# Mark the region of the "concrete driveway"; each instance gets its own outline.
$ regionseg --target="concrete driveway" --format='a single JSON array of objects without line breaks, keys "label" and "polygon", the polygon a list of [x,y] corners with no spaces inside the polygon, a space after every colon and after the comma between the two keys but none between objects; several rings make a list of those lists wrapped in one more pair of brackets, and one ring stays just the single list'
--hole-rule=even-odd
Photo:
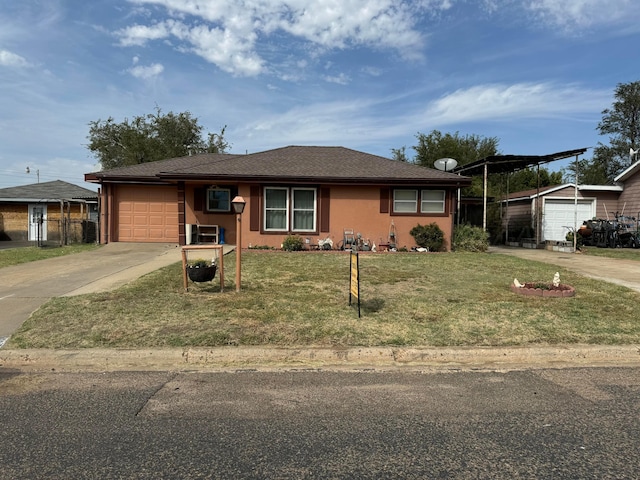
[{"label": "concrete driveway", "polygon": [[3,268],[0,272],[0,344],[20,326],[34,311],[51,298],[62,296],[69,296],[111,290],[162,267],[181,260],[181,249],[176,244],[154,244],[112,243],[92,251],[59,257]]},{"label": "concrete driveway", "polygon": [[[556,265],[588,277],[624,286],[640,292],[640,261],[633,261],[592,256],[576,253],[569,253],[555,252],[543,249],[531,249],[511,247],[490,247],[489,253],[496,253],[514,256],[525,259]],[[638,252],[638,260],[640,260],[640,252]]]}]

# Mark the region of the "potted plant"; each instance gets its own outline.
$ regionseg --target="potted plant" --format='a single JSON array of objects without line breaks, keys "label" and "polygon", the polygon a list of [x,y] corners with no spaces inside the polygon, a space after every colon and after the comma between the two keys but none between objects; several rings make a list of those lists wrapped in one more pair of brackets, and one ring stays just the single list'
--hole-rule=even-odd
[{"label": "potted plant", "polygon": [[215,261],[210,262],[203,259],[197,259],[187,263],[186,269],[187,269],[188,278],[195,282],[207,282],[214,279],[217,268]]}]

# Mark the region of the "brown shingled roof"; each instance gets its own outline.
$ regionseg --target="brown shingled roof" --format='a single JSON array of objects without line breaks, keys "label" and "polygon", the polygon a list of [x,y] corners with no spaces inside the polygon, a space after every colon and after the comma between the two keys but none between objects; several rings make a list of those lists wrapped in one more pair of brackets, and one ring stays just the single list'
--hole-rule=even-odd
[{"label": "brown shingled roof", "polygon": [[137,165],[93,174],[97,180],[106,180],[143,179],[148,181],[152,179],[169,181],[194,179],[246,181],[276,180],[302,182],[349,183],[423,183],[447,185],[453,184],[470,185],[470,178],[393,160],[342,147],[300,146],[289,146],[281,148],[245,155],[205,154]]}]

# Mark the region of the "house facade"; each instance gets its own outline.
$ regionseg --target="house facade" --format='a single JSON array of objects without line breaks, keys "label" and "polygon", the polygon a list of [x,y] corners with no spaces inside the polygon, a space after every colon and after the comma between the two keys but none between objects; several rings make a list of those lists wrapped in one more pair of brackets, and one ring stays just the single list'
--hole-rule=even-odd
[{"label": "house facade", "polygon": [[347,231],[371,244],[412,248],[416,244],[408,232],[418,224],[436,223],[444,231],[446,246],[450,249],[458,188],[469,185],[471,180],[466,177],[401,162],[341,147],[291,146],[247,155],[207,154],[182,157],[87,174],[85,180],[100,184],[101,200],[101,242],[168,242],[182,245],[199,242],[236,243],[236,221],[230,201],[238,194],[247,201],[241,224],[243,245],[279,248],[288,235],[300,235],[310,247],[331,239],[334,248],[340,248]]},{"label": "house facade", "polygon": [[98,196],[97,192],[62,181],[52,181],[0,189],[0,240],[11,241],[26,241],[60,243],[88,241],[96,241],[95,227],[90,233],[86,222],[94,222],[97,226],[98,214]]}]

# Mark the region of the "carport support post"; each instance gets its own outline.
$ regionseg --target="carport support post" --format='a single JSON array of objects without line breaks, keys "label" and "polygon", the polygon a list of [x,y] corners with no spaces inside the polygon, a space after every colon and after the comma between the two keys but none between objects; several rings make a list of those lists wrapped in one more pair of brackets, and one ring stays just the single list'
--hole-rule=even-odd
[{"label": "carport support post", "polygon": [[484,166],[483,195],[483,229],[486,233],[487,229],[487,193],[488,171],[488,164],[485,160]]},{"label": "carport support post", "polygon": [[575,177],[574,200],[574,221],[573,244],[573,251],[575,255],[577,248],[577,241],[578,227],[577,225],[578,221],[577,217],[578,213],[578,154],[576,154],[575,167]]}]

